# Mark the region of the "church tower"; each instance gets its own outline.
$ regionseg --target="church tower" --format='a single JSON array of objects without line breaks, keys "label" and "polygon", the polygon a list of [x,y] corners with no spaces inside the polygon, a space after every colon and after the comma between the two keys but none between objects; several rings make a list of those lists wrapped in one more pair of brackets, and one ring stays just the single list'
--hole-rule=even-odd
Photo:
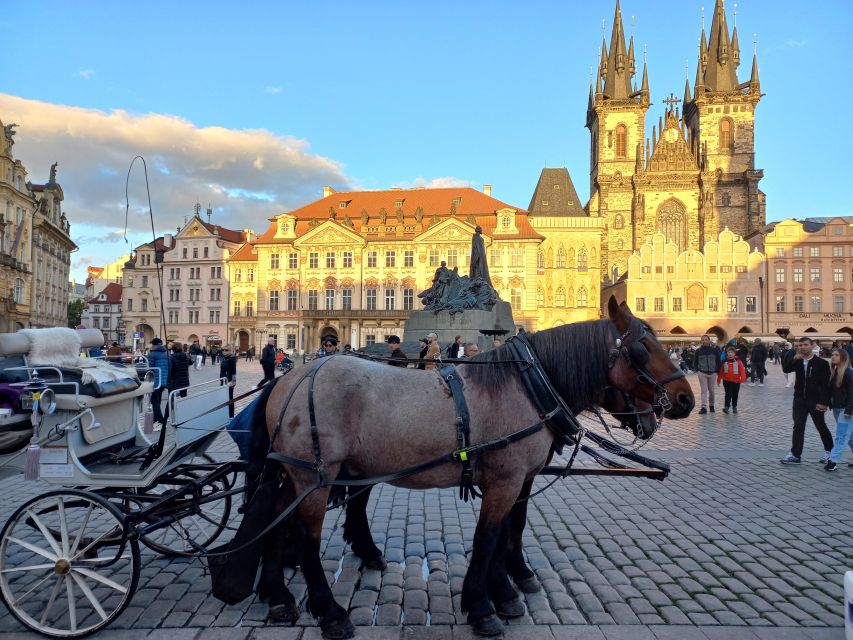
[{"label": "church tower", "polygon": [[710,31],[710,39],[706,38],[704,24],[700,38],[695,85],[691,98],[689,84],[685,89],[684,119],[687,129],[688,141],[700,164],[700,221],[705,239],[715,238],[725,227],[744,237],[760,231],[765,225],[765,194],[757,187],[764,171],[755,168],[755,111],[761,96],[757,59],[754,52],[750,79],[744,82],[739,81],[737,72],[741,59],[736,23],[730,35],[727,23],[724,0],[716,0]]},{"label": "church tower", "polygon": [[634,196],[633,179],[638,167],[645,163],[643,141],[645,137],[645,116],[650,104],[648,75],[644,60],[641,85],[638,89],[634,80],[636,74],[633,35],[627,47],[619,1],[617,0],[609,48],[606,42],[602,42],[599,67],[594,89],[590,87],[586,126],[590,132],[590,198],[588,209],[590,217],[603,217],[605,231],[602,239],[601,256],[602,274],[610,273],[611,266],[616,266],[623,271],[632,252],[632,229],[634,225]]}]

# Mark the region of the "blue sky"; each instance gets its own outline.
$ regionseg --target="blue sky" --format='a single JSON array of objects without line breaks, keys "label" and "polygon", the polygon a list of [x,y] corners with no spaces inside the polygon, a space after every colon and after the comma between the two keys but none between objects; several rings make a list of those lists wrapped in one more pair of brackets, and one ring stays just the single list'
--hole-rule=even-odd
[{"label": "blue sky", "polygon": [[[496,198],[526,208],[542,166],[568,166],[582,199],[588,197],[588,131],[583,127],[590,76],[602,38],[602,17],[609,39],[614,3],[586,2],[355,3],[79,2],[7,3],[0,18],[2,69],[0,120],[19,122],[15,154],[27,164],[32,181],[45,181],[50,161],[59,160],[68,213],[81,244],[75,268],[120,255],[126,247],[115,239],[124,215],[124,175],[135,152],[143,152],[149,163],[158,232],[176,227],[198,199],[212,204],[221,223],[263,230],[266,217],[319,197],[323,187],[376,189],[417,184],[491,184]],[[847,31],[853,23],[853,3],[829,1],[811,7],[805,3],[743,0],[736,6],[742,58],[740,80],[747,80],[756,33],[763,97],[757,113],[757,167],[765,169],[768,219],[852,214],[853,208],[841,195],[851,137],[839,119],[853,86],[847,76],[853,47]],[[712,0],[679,3],[628,0],[621,5],[627,33],[632,17],[639,64],[647,44],[652,102],[647,128],[664,112],[660,101],[671,92],[682,97],[686,66],[693,85],[702,6],[710,26]],[[137,211],[131,222],[131,240],[144,240],[147,223]],[[730,28],[735,4],[726,2]]]}]

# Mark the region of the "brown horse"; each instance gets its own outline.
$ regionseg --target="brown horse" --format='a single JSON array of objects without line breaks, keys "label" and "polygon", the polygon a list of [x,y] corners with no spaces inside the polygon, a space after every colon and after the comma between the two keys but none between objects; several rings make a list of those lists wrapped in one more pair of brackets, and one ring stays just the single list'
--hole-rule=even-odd
[{"label": "brown horse", "polygon": [[[318,468],[326,479],[337,478],[343,469],[350,477],[373,478],[418,465],[457,448],[457,411],[448,386],[437,371],[402,369],[352,357],[336,356],[315,362],[295,375],[280,379],[270,395],[264,415],[274,451],[309,464],[284,464],[287,476],[284,504],[318,483]],[[650,437],[657,425],[655,411],[671,418],[685,418],[695,405],[691,389],[647,326],[610,298],[609,319],[573,324],[528,335],[526,341],[557,394],[565,401],[565,410],[574,414],[598,406],[635,420],[634,427],[641,437]],[[534,478],[553,455],[556,434],[546,427],[509,445],[473,456],[474,482],[483,495],[470,563],[463,587],[462,606],[475,633],[490,636],[502,634],[503,624],[496,614],[509,618],[525,612],[508,574],[526,591],[539,587],[522,556],[521,537],[526,519],[526,503]],[[470,417],[470,442],[474,444],[502,439],[544,419],[521,379],[519,363],[498,363],[517,360],[518,351],[507,345],[474,358],[485,364],[457,365]],[[345,610],[335,602],[320,561],[321,532],[330,487],[323,486],[307,495],[294,512],[301,566],[308,586],[308,603],[326,638],[351,638],[354,630]],[[357,554],[381,566],[385,562],[370,537],[365,511],[366,493],[348,509],[349,537]],[[452,461],[391,482],[396,486],[417,489],[452,487],[460,483],[460,465]],[[390,391],[411,390],[402,401],[389,402]]]}]

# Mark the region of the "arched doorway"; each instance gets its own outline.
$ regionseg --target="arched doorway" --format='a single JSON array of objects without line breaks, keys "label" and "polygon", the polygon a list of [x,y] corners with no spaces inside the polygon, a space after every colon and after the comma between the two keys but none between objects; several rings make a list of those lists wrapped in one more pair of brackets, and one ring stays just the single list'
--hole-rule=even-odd
[{"label": "arched doorway", "polygon": [[808,327],[810,328],[805,329],[804,333],[818,333],[818,331],[817,329],[813,327]]},{"label": "arched doorway", "polygon": [[738,331],[738,333],[743,334],[749,334],[754,332],[747,326],[742,326]]},{"label": "arched doorway", "polygon": [[240,330],[237,334],[237,351],[242,353],[248,350],[250,337],[248,332],[244,330]]},{"label": "arched doorway", "polygon": [[676,335],[685,335],[687,332],[680,326],[676,326],[676,327],[672,329],[670,333]]},{"label": "arched doorway", "polygon": [[190,334],[187,339],[187,344],[190,345],[197,341],[199,341],[199,338],[197,334]]},{"label": "arched doorway", "polygon": [[710,328],[704,333],[711,335],[715,335],[720,343],[726,341],[726,333],[723,329],[718,326],[714,326]]},{"label": "arched doorway", "polygon": [[136,344],[145,345],[149,344],[156,334],[151,326],[147,324],[138,324],[135,329],[136,333]]}]

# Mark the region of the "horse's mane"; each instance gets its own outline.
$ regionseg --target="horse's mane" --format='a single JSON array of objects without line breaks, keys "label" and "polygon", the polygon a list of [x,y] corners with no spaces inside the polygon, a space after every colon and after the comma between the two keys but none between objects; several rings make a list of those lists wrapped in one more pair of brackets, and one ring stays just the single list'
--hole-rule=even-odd
[{"label": "horse's mane", "polygon": [[[550,380],[556,389],[576,414],[598,403],[608,383],[609,336],[611,330],[607,319],[570,324],[526,335]],[[518,364],[494,364],[493,366],[479,365],[466,367],[466,376],[474,382],[496,392],[518,375]],[[482,362],[498,362],[513,359],[513,353],[506,344],[495,349],[476,355],[471,360]]]}]

